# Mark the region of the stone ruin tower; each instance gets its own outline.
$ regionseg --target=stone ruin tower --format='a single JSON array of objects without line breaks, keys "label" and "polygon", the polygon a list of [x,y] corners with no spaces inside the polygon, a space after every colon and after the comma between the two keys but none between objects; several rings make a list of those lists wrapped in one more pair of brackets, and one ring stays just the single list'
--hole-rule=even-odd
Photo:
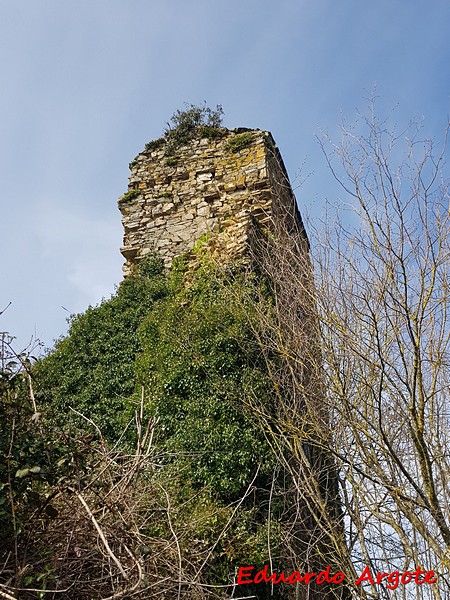
[{"label": "stone ruin tower", "polygon": [[[126,260],[123,269],[125,277],[131,273],[142,258],[155,251],[162,257],[166,266],[170,266],[174,258],[191,253],[193,261],[196,247],[206,245],[216,259],[223,264],[237,259],[244,262],[255,257],[276,284],[280,313],[296,319],[296,329],[291,331],[288,320],[280,322],[281,334],[292,356],[298,356],[283,375],[283,392],[290,408],[304,412],[303,393],[316,398],[320,406],[322,397],[321,376],[307,357],[313,356],[317,345],[314,310],[310,310],[314,293],[308,241],[282,158],[270,132],[242,128],[229,130],[221,128],[220,135],[208,136],[197,135],[186,144],[169,153],[164,139],[149,143],[130,165],[129,190],[118,200],[124,227],[124,244],[121,251]],[[324,548],[332,542],[324,538],[323,529],[317,533],[317,515],[314,508],[314,500],[306,501],[292,485],[289,493],[292,500],[293,512],[288,517],[296,555],[304,559],[304,571],[310,563],[315,571],[328,564],[326,556],[315,552],[319,537]],[[329,515],[339,515],[337,508],[338,497],[334,467],[320,448],[312,443],[313,437],[307,435],[302,447],[314,467],[314,476],[323,481],[323,501],[329,506]],[[336,597],[327,585],[317,589],[308,586],[307,597],[312,600]],[[292,465],[301,481],[310,466],[292,455]],[[288,263],[293,257],[294,267],[301,265],[303,284],[294,281]],[[297,380],[302,380],[302,393],[298,393]],[[307,600],[302,591],[301,600]]]},{"label": "stone ruin tower", "polygon": [[229,130],[221,128],[218,136],[202,137],[201,133],[187,144],[176,149],[173,155],[169,155],[163,139],[152,142],[130,163],[129,189],[118,201],[124,228],[124,244],[121,251],[126,261],[123,267],[124,276],[129,275],[144,256],[155,251],[163,258],[165,265],[169,266],[175,257],[188,253],[199,244],[207,244],[212,252],[221,262],[247,256],[254,235],[262,228],[270,228],[279,223],[293,235],[307,241],[302,222],[281,156],[270,132],[242,128]]}]

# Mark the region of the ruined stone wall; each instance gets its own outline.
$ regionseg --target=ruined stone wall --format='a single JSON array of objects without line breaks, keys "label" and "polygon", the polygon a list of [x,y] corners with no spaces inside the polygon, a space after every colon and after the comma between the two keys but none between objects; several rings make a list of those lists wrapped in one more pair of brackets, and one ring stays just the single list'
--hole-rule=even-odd
[{"label": "ruined stone wall", "polygon": [[192,250],[199,243],[206,243],[224,260],[245,256],[252,230],[259,225],[270,225],[275,212],[278,218],[288,215],[300,232],[304,230],[281,157],[270,133],[258,130],[227,130],[223,129],[218,138],[201,138],[192,140],[188,145],[178,148],[174,155],[168,156],[164,144],[155,149],[149,149],[139,154],[131,164],[128,192],[118,200],[124,227],[124,245],[121,251],[126,260],[123,270],[126,277],[143,256],[155,251],[162,256],[167,267],[173,259]]}]

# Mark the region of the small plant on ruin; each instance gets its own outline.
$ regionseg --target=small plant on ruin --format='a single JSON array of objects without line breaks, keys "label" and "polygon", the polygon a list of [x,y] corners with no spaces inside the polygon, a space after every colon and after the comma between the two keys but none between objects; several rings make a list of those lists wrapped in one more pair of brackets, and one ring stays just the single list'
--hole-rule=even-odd
[{"label": "small plant on ruin", "polygon": [[168,166],[175,166],[177,165],[180,158],[180,157],[176,155],[174,156],[170,156],[165,160],[165,164]]},{"label": "small plant on ruin", "polygon": [[221,105],[217,105],[215,110],[205,105],[201,106],[185,103],[186,109],[182,110],[178,109],[172,116],[170,120],[166,125],[164,136],[166,140],[166,155],[171,156],[177,148],[187,143],[194,138],[198,136],[207,137],[216,137],[220,136],[223,116],[223,110]]},{"label": "small plant on ruin", "polygon": [[161,137],[147,143],[145,146],[145,151],[151,152],[160,148],[164,145],[165,141],[165,137]]},{"label": "small plant on ruin", "polygon": [[122,207],[124,205],[128,205],[132,204],[135,199],[139,196],[141,192],[138,190],[129,190],[119,198],[119,203]]}]

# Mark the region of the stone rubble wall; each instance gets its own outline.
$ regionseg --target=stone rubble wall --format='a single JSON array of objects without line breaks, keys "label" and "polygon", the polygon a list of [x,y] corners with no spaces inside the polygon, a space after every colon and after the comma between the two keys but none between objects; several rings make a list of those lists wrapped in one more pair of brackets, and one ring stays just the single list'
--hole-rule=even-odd
[{"label": "stone rubble wall", "polygon": [[[174,258],[192,251],[199,243],[206,243],[223,261],[246,255],[252,227],[269,225],[273,217],[273,208],[277,205],[277,212],[285,212],[301,221],[281,157],[270,133],[258,130],[236,129],[222,131],[221,137],[216,139],[205,138],[192,140],[188,145],[178,148],[174,156],[166,156],[165,146],[140,153],[131,164],[128,193],[118,199],[124,227],[124,244],[121,251],[126,260],[123,270],[125,276],[129,275],[141,258],[154,251],[161,255],[166,266],[170,266]],[[248,144],[236,152],[236,143],[245,138]],[[277,180],[282,180],[286,189],[278,189]]]}]

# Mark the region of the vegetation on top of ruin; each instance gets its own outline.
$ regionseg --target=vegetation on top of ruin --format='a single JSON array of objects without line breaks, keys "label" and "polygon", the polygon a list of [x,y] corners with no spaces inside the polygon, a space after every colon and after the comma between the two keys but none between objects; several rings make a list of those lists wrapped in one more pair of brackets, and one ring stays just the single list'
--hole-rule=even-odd
[{"label": "vegetation on top of ruin", "polygon": [[[222,126],[222,122],[224,113],[221,105],[217,105],[215,109],[210,108],[206,104],[199,106],[187,103],[184,110],[177,109],[167,123],[162,136],[145,144],[145,151],[150,152],[164,148],[164,153],[167,158],[166,164],[174,165],[178,162],[176,153],[179,148],[194,139],[219,139],[226,134],[227,129]],[[233,154],[251,145],[254,139],[254,131],[240,131],[227,142],[227,150]],[[130,163],[130,169],[136,164],[135,160]]]},{"label": "vegetation on top of ruin", "polygon": [[221,105],[217,105],[215,109],[210,108],[206,104],[199,106],[192,104],[186,103],[184,110],[177,109],[173,114],[166,126],[163,136],[146,144],[145,151],[149,152],[164,147],[166,156],[173,156],[178,148],[189,143],[193,139],[203,138],[216,139],[222,137],[226,130],[222,126],[222,121],[224,112]]}]

